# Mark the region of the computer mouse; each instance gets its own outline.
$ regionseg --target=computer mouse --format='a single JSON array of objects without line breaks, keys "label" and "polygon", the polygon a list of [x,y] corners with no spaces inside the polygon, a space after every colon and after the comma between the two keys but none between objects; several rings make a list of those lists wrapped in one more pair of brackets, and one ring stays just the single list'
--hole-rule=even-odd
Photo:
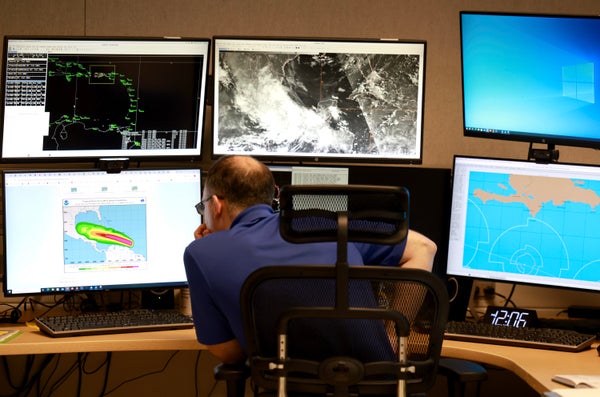
[{"label": "computer mouse", "polygon": [[11,323],[17,323],[19,320],[21,316],[21,312],[19,309],[15,308],[11,311],[10,317],[11,321]]}]

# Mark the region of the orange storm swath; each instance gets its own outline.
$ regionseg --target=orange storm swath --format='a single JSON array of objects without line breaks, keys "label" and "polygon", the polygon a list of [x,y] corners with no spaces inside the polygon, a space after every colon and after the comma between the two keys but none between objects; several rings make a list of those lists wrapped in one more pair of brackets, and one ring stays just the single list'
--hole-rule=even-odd
[{"label": "orange storm swath", "polygon": [[131,248],[134,244],[134,241],[127,235],[114,229],[105,227],[97,224],[86,222],[80,222],[75,225],[77,233],[91,240],[106,244],[111,244],[123,246]]}]

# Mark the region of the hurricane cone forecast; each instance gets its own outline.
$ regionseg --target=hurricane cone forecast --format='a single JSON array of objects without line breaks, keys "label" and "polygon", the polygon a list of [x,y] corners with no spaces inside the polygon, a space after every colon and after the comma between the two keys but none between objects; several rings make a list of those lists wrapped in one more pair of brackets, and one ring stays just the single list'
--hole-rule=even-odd
[{"label": "hurricane cone forecast", "polygon": [[114,244],[128,247],[132,247],[134,244],[133,240],[125,234],[111,228],[107,228],[101,225],[85,222],[76,223],[76,229],[79,234],[91,240],[106,244]]},{"label": "hurricane cone forecast", "polygon": [[592,180],[510,174],[498,174],[487,172],[470,172],[467,210],[467,237],[464,243],[464,267],[539,276],[546,276],[589,281],[600,281],[600,201],[600,181]]},{"label": "hurricane cone forecast", "polygon": [[144,266],[147,261],[147,232],[146,207],[144,198],[121,199],[127,204],[118,204],[102,203],[68,200],[63,200],[64,246],[64,261],[67,271],[75,271],[82,270],[81,265],[85,265],[84,270],[100,270],[117,267],[122,268],[128,268]]},{"label": "hurricane cone forecast", "polygon": [[198,124],[198,105],[201,81],[192,84],[184,77],[192,74],[188,70],[201,68],[202,57],[184,56],[167,60],[159,56],[90,56],[62,55],[48,57],[46,110],[50,117],[48,135],[43,138],[43,151],[108,149],[119,150],[144,149],[176,149],[195,148],[197,135],[202,128]]}]

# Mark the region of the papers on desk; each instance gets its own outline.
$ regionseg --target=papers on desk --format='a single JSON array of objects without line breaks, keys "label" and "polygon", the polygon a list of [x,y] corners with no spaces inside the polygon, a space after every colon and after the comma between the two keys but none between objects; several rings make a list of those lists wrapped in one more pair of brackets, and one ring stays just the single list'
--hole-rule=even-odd
[{"label": "papers on desk", "polygon": [[19,335],[22,331],[14,329],[16,330],[0,330],[0,344],[5,343],[11,340],[15,337]]},{"label": "papers on desk", "polygon": [[600,375],[583,375],[568,374],[564,375],[556,375],[552,377],[552,380],[567,386],[578,389],[583,388],[600,388]]},{"label": "papers on desk", "polygon": [[568,389],[557,389],[544,393],[544,397],[598,397],[598,390],[595,388],[572,388]]}]

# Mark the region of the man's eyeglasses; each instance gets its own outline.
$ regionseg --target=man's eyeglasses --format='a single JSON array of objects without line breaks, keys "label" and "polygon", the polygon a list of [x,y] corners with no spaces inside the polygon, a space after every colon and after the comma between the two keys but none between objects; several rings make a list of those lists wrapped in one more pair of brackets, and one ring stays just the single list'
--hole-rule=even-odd
[{"label": "man's eyeglasses", "polygon": [[204,203],[210,200],[215,196],[213,195],[212,195],[208,197],[204,199],[203,199],[195,205],[196,210],[200,215],[204,215],[205,208],[205,204]]}]

